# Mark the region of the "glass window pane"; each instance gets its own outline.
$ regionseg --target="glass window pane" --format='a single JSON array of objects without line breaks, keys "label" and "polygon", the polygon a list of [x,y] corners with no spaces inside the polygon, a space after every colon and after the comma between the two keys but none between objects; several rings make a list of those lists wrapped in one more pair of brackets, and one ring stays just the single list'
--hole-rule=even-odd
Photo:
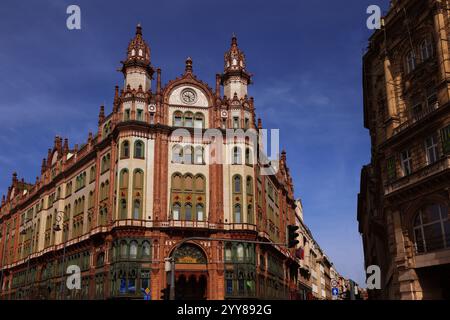
[{"label": "glass window pane", "polygon": [[420,228],[418,228],[414,230],[415,240],[416,247],[417,253],[422,253],[424,252],[424,248],[423,241],[422,232]]},{"label": "glass window pane", "polygon": [[442,231],[442,227],[441,222],[437,223],[426,226],[423,227],[424,231],[425,240],[426,246],[426,251],[431,251],[441,249],[444,247]]},{"label": "glass window pane", "polygon": [[185,207],[185,220],[192,220],[192,209],[191,205],[187,204]]},{"label": "glass window pane", "polygon": [[134,294],[136,291],[136,280],[134,279],[129,279],[128,286],[128,292]]}]

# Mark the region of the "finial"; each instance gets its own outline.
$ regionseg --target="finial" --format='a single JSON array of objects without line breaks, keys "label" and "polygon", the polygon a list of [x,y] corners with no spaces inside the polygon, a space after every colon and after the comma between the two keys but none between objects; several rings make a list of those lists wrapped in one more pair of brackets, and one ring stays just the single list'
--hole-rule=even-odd
[{"label": "finial", "polygon": [[68,139],[69,138],[65,138],[64,141],[63,149],[63,153],[66,154],[69,152]]},{"label": "finial", "polygon": [[105,117],[104,110],[104,105],[101,105],[100,108],[98,119],[98,123],[99,125],[103,122]]},{"label": "finial", "polygon": [[188,72],[192,72],[192,63],[193,65],[192,59],[191,57],[187,57],[186,61],[185,64],[186,62],[185,71]]},{"label": "finial", "polygon": [[45,171],[46,167],[46,158],[43,158],[41,168],[41,173],[42,175]]},{"label": "finial", "polygon": [[232,36],[232,46],[236,46],[237,44],[237,38],[235,33],[233,31]]},{"label": "finial", "polygon": [[17,181],[17,172],[13,172],[12,177],[12,181],[15,182]]},{"label": "finial", "polygon": [[261,118],[258,118],[257,124],[258,128],[258,129],[262,129],[262,122]]},{"label": "finial", "polygon": [[142,35],[142,30],[141,23],[138,23],[136,27],[136,35]]}]

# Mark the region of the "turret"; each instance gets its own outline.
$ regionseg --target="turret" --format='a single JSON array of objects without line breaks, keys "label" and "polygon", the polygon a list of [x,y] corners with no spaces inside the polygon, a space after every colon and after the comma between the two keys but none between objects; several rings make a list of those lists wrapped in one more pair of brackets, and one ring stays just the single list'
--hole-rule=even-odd
[{"label": "turret", "polygon": [[125,79],[125,88],[129,87],[138,90],[139,86],[142,86],[142,90],[145,92],[151,89],[151,80],[154,72],[150,62],[150,49],[142,36],[142,28],[140,24],[137,24],[135,36],[130,42],[128,46],[126,60],[121,62],[123,66],[121,71],[123,72]]},{"label": "turret", "polygon": [[237,44],[237,38],[233,34],[230,49],[225,53],[224,58],[224,72],[221,78],[221,83],[224,87],[224,95],[231,98],[236,94],[239,99],[244,98],[247,94],[247,88],[251,81],[251,74],[247,72],[246,67],[245,57],[244,53],[240,50]]}]

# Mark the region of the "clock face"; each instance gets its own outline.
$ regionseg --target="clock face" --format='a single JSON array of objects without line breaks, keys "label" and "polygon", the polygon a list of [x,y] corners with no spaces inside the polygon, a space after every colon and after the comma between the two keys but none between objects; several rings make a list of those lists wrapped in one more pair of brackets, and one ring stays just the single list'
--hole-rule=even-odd
[{"label": "clock face", "polygon": [[190,89],[184,89],[181,93],[181,98],[184,103],[188,104],[192,104],[196,102],[197,98],[197,96],[194,90]]}]

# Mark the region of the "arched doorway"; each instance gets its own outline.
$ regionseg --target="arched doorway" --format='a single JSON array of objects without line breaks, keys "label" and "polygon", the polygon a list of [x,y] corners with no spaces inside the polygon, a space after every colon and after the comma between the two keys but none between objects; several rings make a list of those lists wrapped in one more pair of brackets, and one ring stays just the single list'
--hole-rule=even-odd
[{"label": "arched doorway", "polygon": [[207,281],[208,277],[207,268],[207,259],[202,249],[195,245],[190,243],[186,243],[179,247],[173,254],[176,266],[175,269],[175,296],[176,300],[203,300],[207,298]]}]

